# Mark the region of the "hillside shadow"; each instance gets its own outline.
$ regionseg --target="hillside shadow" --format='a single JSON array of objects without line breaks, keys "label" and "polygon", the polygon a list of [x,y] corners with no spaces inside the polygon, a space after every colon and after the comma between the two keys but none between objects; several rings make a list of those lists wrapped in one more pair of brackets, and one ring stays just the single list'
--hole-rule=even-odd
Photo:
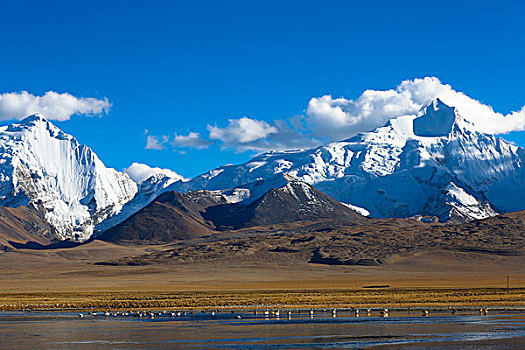
[{"label": "hillside shadow", "polygon": [[75,247],[83,244],[83,243],[68,241],[64,241],[51,243],[47,245],[44,245],[40,243],[32,241],[24,243],[17,242],[11,241],[7,241],[11,246],[17,249],[45,250],[53,249],[70,248]]}]

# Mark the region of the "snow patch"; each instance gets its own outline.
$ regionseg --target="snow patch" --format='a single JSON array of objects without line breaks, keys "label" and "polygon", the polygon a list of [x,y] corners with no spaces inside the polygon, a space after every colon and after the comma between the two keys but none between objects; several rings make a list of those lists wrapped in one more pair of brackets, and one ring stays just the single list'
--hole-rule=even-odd
[{"label": "snow patch", "polygon": [[347,207],[351,209],[364,216],[369,216],[370,214],[370,212],[364,208],[353,205],[346,203],[342,203],[342,202],[340,203]]}]

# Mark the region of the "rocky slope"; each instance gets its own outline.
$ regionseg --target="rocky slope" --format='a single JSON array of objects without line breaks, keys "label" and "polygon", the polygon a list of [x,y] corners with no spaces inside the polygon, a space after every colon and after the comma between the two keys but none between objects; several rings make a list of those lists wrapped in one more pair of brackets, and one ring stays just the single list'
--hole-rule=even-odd
[{"label": "rocky slope", "polygon": [[43,246],[52,244],[55,239],[52,227],[44,219],[39,212],[34,209],[23,206],[15,208],[0,207],[0,251],[8,251],[31,242],[35,245],[39,245]]},{"label": "rocky slope", "polygon": [[173,191],[169,191],[162,194],[148,205],[119,224],[99,235],[97,239],[110,242],[145,244],[170,242],[197,237],[212,233],[214,228],[213,224],[206,221],[202,214],[210,207],[227,203],[223,197],[207,191],[199,191],[182,194]]},{"label": "rocky slope", "polygon": [[[299,181],[287,175],[281,175],[277,177],[284,181],[283,186],[269,188],[263,195],[258,198],[209,208],[204,214],[205,218],[213,222],[216,227],[222,229],[236,229],[257,226],[262,226],[292,222],[324,219],[345,220],[360,222],[364,221],[363,216],[304,182]],[[259,181],[259,186],[264,187],[264,181]],[[278,179],[274,178],[272,183],[276,183]]]}]

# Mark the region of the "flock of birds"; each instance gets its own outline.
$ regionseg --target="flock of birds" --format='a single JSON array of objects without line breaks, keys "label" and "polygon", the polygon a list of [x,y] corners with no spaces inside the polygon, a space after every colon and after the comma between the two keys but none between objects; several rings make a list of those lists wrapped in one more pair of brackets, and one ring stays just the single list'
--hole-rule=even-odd
[{"label": "flock of birds", "polygon": [[[267,309],[263,313],[264,316],[267,317],[273,316],[278,318],[281,315],[279,310],[273,311],[271,311]],[[386,309],[380,311],[380,316],[384,317],[388,317],[388,309],[384,308]],[[354,309],[354,316],[359,318],[360,314],[360,310],[358,309]],[[337,317],[337,309],[333,309],[332,308],[331,313],[333,317]],[[314,317],[314,310],[311,310],[307,313],[309,313],[310,317]],[[287,311],[286,314],[289,317],[293,316],[292,315],[292,311]],[[367,316],[371,316],[371,309],[367,309]],[[254,315],[258,315],[258,310],[254,310]],[[327,313],[327,309],[322,309],[323,313]]]},{"label": "flock of birds", "polygon": [[[160,312],[144,311],[139,311],[133,312],[135,311],[121,312],[119,311],[115,312],[111,312],[108,311],[104,312],[95,312],[79,313],[78,316],[82,318],[86,316],[99,317],[99,316],[118,317],[147,317],[152,318],[165,316],[163,317],[178,317],[185,316],[189,313],[180,311],[176,312],[170,312],[164,311]],[[190,314],[195,314],[195,312],[189,312]],[[212,315],[215,315],[215,312],[212,312]]]},{"label": "flock of birds", "polygon": [[[194,315],[196,311],[178,311],[174,312],[162,311],[161,312],[145,311],[111,312],[108,311],[104,312],[95,312],[79,313],[78,316],[82,318],[86,316],[99,317],[99,316],[116,317],[137,317],[141,318],[170,317],[180,317],[190,315]],[[266,309],[261,314],[266,318],[274,317],[275,318],[280,318],[281,314],[280,310],[272,310]],[[379,311],[379,317],[389,317],[389,308],[384,308]],[[325,314],[330,311],[333,317],[337,317],[338,310],[334,308],[329,311],[327,309],[323,309],[321,314]],[[215,316],[219,313],[219,309],[211,311],[200,311],[203,313],[209,313],[210,316]],[[488,308],[480,308],[479,311],[480,315],[488,315]],[[352,309],[353,313],[355,317],[360,317],[361,313],[360,309]],[[428,309],[423,309],[420,316],[427,317],[430,315]],[[315,312],[314,308],[306,313],[313,319]],[[366,316],[370,317],[372,314],[372,309],[366,309]],[[449,311],[453,314],[457,312],[456,308],[448,307]],[[289,319],[292,315],[292,311],[288,310],[285,314]],[[256,316],[260,314],[259,309],[252,312]],[[235,315],[235,318],[242,319],[242,315]],[[413,308],[409,308],[409,316]],[[235,311],[229,311],[234,315]],[[302,312],[297,311],[297,315]]]}]

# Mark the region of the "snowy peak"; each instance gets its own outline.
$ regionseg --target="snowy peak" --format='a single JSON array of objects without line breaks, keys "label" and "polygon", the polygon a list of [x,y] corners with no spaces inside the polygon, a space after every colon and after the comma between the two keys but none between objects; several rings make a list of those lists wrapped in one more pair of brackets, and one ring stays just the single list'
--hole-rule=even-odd
[{"label": "snowy peak", "polygon": [[225,201],[215,209],[207,209],[207,220],[215,221],[219,226],[240,227],[319,218],[349,218],[356,214],[347,207],[358,208],[374,217],[393,217],[434,216],[443,221],[465,221],[491,216],[499,212],[525,210],[525,150],[493,136],[482,133],[453,107],[437,99],[422,109],[419,114],[393,118],[384,126],[342,141],[307,150],[264,153],[243,164],[222,166],[187,181],[177,174],[170,171],[135,163],[123,173],[106,167],[92,150],[58,128],[38,113],[9,126],[0,127],[0,206],[28,206],[37,209],[53,229],[56,238],[83,241],[122,222],[145,207],[162,193],[168,191],[184,192],[206,190],[205,195]]},{"label": "snowy peak", "polygon": [[449,220],[460,222],[467,221],[470,219],[481,219],[497,215],[497,213],[487,203],[483,203],[472,195],[468,193],[462,188],[451,182],[445,188],[446,203],[450,205],[453,209],[449,213]]},{"label": "snowy peak", "polygon": [[0,206],[16,207],[22,205],[36,208],[54,230],[56,238],[82,241],[91,237],[95,225],[120,211],[121,207],[135,196],[138,186],[127,175],[106,167],[90,148],[79,144],[74,137],[65,133],[48,121],[42,115],[36,114],[16,123],[0,128]]},{"label": "snowy peak", "polygon": [[171,186],[178,183],[183,183],[186,179],[174,172],[168,169],[152,168],[144,164],[138,163],[134,163],[128,168],[123,170],[139,188],[135,196],[125,204],[119,212],[99,223],[95,227],[95,235],[103,232],[119,224],[149,204],[158,196],[165,192],[169,191]]},{"label": "snowy peak", "polygon": [[294,200],[298,203],[302,203],[305,207],[312,206],[320,206],[329,202],[330,202],[325,194],[318,191],[312,186],[304,182],[298,180],[290,175],[285,174],[281,177],[288,182],[283,186],[275,190],[286,194],[292,196]]},{"label": "snowy peak", "polygon": [[11,124],[11,126],[21,125],[26,126],[34,126],[39,123],[46,123],[48,122],[46,118],[41,114],[37,113],[26,117],[16,124]]},{"label": "snowy peak", "polygon": [[440,137],[449,135],[453,130],[454,126],[460,117],[458,115],[455,108],[444,104],[440,99],[436,99],[421,111],[423,112],[413,121],[413,131],[415,135],[425,137]]},{"label": "snowy peak", "polygon": [[23,126],[32,127],[30,126],[35,126],[39,124],[47,124],[48,122],[46,118],[41,114],[40,115],[39,113],[28,116],[17,123],[9,125],[11,126],[10,127]]},{"label": "snowy peak", "polygon": [[34,135],[38,133],[43,134],[47,134],[51,137],[62,140],[69,140],[77,144],[78,144],[74,137],[65,133],[50,122],[41,114],[35,114],[25,118],[18,123],[14,123],[2,128],[4,132],[9,133],[17,134],[20,136],[29,136]]},{"label": "snowy peak", "polygon": [[283,173],[279,173],[272,176],[252,182],[230,189],[215,191],[226,199],[230,204],[239,203],[246,205],[262,197],[269,192],[274,191],[280,191],[288,194],[294,197],[296,201],[301,201],[307,203],[315,196],[312,191],[316,190],[310,185],[288,174]]}]

